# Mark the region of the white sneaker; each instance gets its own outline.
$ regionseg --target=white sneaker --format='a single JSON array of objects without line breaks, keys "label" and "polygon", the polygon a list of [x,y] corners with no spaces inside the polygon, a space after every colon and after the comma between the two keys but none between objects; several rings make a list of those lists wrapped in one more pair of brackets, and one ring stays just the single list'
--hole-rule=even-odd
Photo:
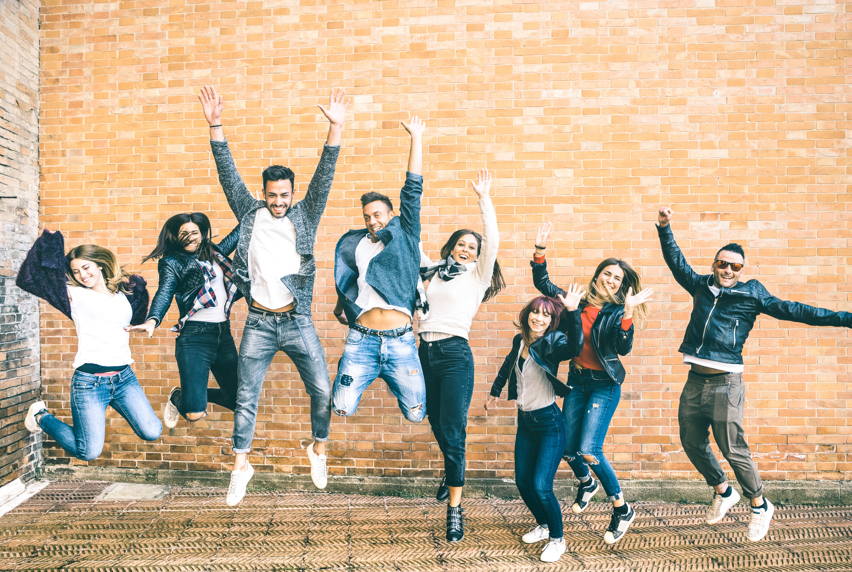
[{"label": "white sneaker", "polygon": [[714,493],[713,501],[708,509],[706,516],[706,522],[711,525],[717,523],[723,519],[729,509],[738,503],[741,497],[737,491],[730,486],[731,494],[727,498],[718,493]]},{"label": "white sneaker", "polygon": [[172,396],[176,393],[180,392],[180,387],[173,387],[163,408],[163,419],[164,425],[168,428],[175,428],[180,418],[180,414],[177,407],[172,401]]},{"label": "white sneaker", "polygon": [[315,443],[311,443],[307,449],[308,456],[311,464],[311,477],[314,485],[319,489],[324,489],[327,485],[327,455],[323,454],[319,455],[315,454],[313,448]]},{"label": "white sneaker", "polygon": [[536,543],[549,538],[549,529],[541,526],[537,526],[524,535],[522,539],[524,543],[529,544]]},{"label": "white sneaker", "polygon": [[46,406],[44,401],[36,401],[30,405],[25,420],[25,425],[28,430],[33,433],[37,433],[42,431],[36,420],[36,414],[46,411]]},{"label": "white sneaker", "polygon": [[557,540],[550,540],[545,546],[539,559],[544,562],[557,562],[566,550],[566,545],[564,538]]},{"label": "white sneaker", "polygon": [[774,506],[767,499],[763,499],[766,505],[765,509],[752,507],[752,514],[748,529],[747,537],[749,541],[758,541],[764,538],[768,531],[771,519],[774,513]]},{"label": "white sneaker", "polygon": [[240,503],[245,494],[247,485],[253,476],[254,470],[252,466],[247,461],[246,468],[242,471],[232,471],[226,501],[229,506],[234,506]]}]

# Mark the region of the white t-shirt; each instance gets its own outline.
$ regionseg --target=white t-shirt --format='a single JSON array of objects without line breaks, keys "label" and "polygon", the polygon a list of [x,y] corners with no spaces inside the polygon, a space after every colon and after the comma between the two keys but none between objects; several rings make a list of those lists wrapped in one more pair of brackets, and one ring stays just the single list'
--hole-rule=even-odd
[{"label": "white t-shirt", "polygon": [[281,281],[282,276],[297,274],[301,265],[301,258],[296,249],[296,231],[292,222],[288,217],[275,218],[266,207],[257,210],[249,248],[248,263],[252,299],[267,308],[274,310],[288,305],[294,302],[294,296]]},{"label": "white t-shirt", "polygon": [[216,297],[216,302],[215,306],[200,309],[187,319],[187,321],[195,321],[215,323],[223,322],[227,320],[224,309],[227,298],[227,292],[224,281],[224,272],[218,263],[213,260],[212,265],[216,275],[211,284],[212,289]]},{"label": "white t-shirt", "polygon": [[[744,370],[744,364],[732,364],[701,358],[688,354],[683,354],[683,363],[688,364],[694,364],[705,367],[731,373],[742,373]],[[710,285],[709,288],[714,295],[714,296],[718,297],[721,291],[719,288],[714,285]]]},{"label": "white t-shirt", "polygon": [[361,314],[375,308],[387,309],[400,311],[411,317],[411,313],[409,309],[390,305],[366,282],[366,276],[370,261],[384,249],[384,243],[380,241],[373,243],[368,233],[359,243],[356,249],[355,257],[359,275],[357,280],[358,290],[358,295],[355,304],[361,308]]},{"label": "white t-shirt", "polygon": [[76,326],[78,346],[73,364],[74,370],[87,363],[105,366],[129,365],[133,363],[129,346],[129,333],[123,329],[130,324],[133,313],[131,305],[123,293],[103,294],[84,287],[67,287],[71,303],[71,316]]}]

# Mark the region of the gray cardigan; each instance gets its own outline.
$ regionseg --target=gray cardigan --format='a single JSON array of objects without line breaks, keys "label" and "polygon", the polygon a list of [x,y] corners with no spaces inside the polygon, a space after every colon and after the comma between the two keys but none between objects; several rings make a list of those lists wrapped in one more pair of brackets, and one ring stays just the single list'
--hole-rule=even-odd
[{"label": "gray cardigan", "polygon": [[[296,230],[296,250],[301,256],[301,264],[297,274],[283,276],[279,279],[294,295],[296,305],[294,313],[310,316],[316,266],[313,249],[320,220],[325,208],[331,188],[340,147],[324,145],[323,152],[305,196],[288,210],[285,216],[290,219]],[[248,270],[248,255],[257,209],[266,208],[266,201],[255,199],[247,189],[237,170],[226,141],[211,141],[211,147],[217,168],[220,182],[230,207],[240,224],[240,237],[233,257],[234,267],[233,280],[250,305],[251,301],[251,283]]]}]

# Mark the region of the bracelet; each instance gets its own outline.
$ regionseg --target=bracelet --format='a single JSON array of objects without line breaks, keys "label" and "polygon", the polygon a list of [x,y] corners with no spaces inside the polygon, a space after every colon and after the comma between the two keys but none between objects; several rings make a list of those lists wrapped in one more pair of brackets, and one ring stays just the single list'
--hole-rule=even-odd
[{"label": "bracelet", "polygon": [[208,127],[213,128],[218,128],[222,127],[222,124],[217,124],[219,125],[211,125]]},{"label": "bracelet", "polygon": [[541,250],[546,250],[546,247],[541,246],[537,245],[535,245],[535,248]]},{"label": "bracelet", "polygon": [[336,312],[333,312],[333,316],[334,315],[338,317],[342,315],[343,313],[343,311],[339,312],[340,313]]}]

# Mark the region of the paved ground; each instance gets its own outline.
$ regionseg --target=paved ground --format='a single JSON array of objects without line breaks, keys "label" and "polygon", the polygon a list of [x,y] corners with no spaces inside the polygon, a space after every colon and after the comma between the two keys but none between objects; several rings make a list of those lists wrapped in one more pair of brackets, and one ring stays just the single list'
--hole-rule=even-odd
[{"label": "paved ground", "polygon": [[451,545],[444,540],[445,506],[431,499],[300,493],[249,494],[237,509],[225,506],[223,490],[173,487],[163,499],[142,501],[95,501],[111,484],[102,482],[56,482],[0,519],[0,570],[240,571],[303,570],[366,571],[518,571],[551,570],[697,571],[714,570],[833,571],[852,570],[852,507],[779,507],[767,539],[757,544],[746,541],[747,510],[742,502],[722,523],[710,528],[703,523],[704,506],[651,503],[635,503],[637,518],[626,538],[611,549],[601,539],[610,517],[606,505],[597,502],[581,517],[570,514],[570,499],[564,499],[566,532],[569,549],[560,562],[546,565],[538,561],[540,545],[525,546],[518,537],[530,527],[530,516],[521,501],[490,499],[467,500],[467,536],[463,542]]}]

